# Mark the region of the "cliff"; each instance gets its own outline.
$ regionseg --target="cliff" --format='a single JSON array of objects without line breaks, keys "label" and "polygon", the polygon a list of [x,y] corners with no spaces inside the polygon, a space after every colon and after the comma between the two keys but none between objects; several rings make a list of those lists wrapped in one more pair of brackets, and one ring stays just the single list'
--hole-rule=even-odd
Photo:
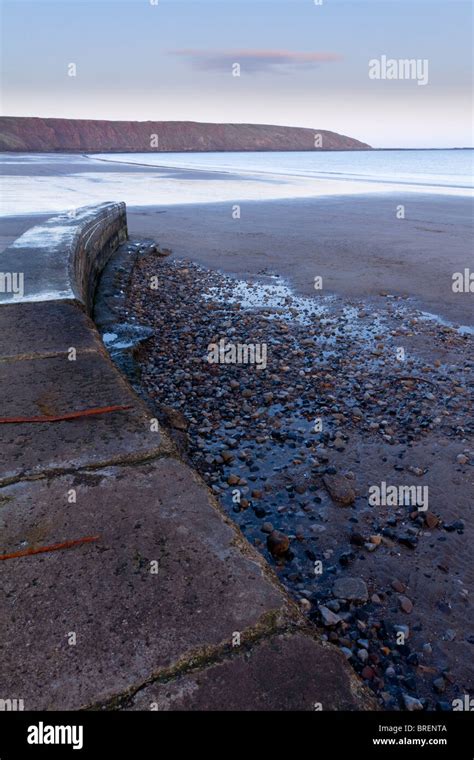
[{"label": "cliff", "polygon": [[251,151],[300,151],[320,149],[325,150],[368,150],[370,146],[352,138],[325,130],[253,124],[223,124],[176,121],[111,121],[18,117],[1,117],[0,122],[0,150],[26,152],[122,152]]}]

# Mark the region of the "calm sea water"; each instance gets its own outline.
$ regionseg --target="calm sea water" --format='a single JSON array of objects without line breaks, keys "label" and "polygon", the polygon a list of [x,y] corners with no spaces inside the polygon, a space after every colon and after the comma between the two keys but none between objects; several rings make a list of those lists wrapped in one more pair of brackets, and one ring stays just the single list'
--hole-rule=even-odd
[{"label": "calm sea water", "polygon": [[96,158],[159,166],[252,174],[270,174],[350,181],[366,181],[380,183],[404,183],[429,187],[473,188],[474,150],[428,150],[355,152],[258,152],[214,153],[102,154]]},{"label": "calm sea water", "polygon": [[473,194],[473,150],[415,151],[347,152],[186,153],[82,154],[0,154],[3,175],[0,205],[0,215],[9,215],[57,212],[104,201],[123,200],[130,207],[136,207],[225,202],[391,193],[399,197],[417,192],[465,197]]}]

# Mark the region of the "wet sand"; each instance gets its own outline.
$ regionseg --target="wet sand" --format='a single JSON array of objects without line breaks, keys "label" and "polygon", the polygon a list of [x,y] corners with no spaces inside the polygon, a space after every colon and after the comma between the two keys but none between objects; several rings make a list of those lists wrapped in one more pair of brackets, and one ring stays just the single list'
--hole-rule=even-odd
[{"label": "wet sand", "polygon": [[[287,279],[298,292],[307,295],[314,294],[314,276],[323,276],[323,292],[378,300],[380,292],[414,299],[415,306],[461,324],[474,325],[471,293],[452,293],[452,274],[474,266],[473,248],[473,204],[470,198],[412,192],[357,194],[276,200],[239,200],[237,188],[235,201],[200,204],[187,203],[191,187],[210,187],[208,192],[223,193],[226,188],[260,184],[270,192],[276,178],[257,175],[243,179],[232,173],[134,165],[82,155],[8,154],[3,169],[8,189],[8,177],[34,180],[51,178],[53,192],[55,176],[67,185],[58,185],[58,196],[69,210],[81,177],[95,176],[90,192],[98,192],[111,179],[123,174],[125,183],[145,183],[149,188],[150,204],[160,191],[160,184],[183,190],[183,205],[149,205],[141,208],[127,203],[130,234],[140,237],[153,237],[179,257],[187,257],[212,269],[243,277],[273,272]],[[49,217],[52,213],[3,217],[0,246],[4,247],[31,225]],[[324,180],[312,180],[315,192],[324,192]],[[351,182],[333,181],[343,191],[351,192]],[[112,200],[124,200],[114,196],[123,186],[111,184]],[[405,219],[397,219],[397,207],[405,206]],[[233,206],[240,205],[240,218],[233,218]],[[67,193],[61,194],[60,187],[66,187]],[[88,203],[96,202],[92,194]]]},{"label": "wet sand", "polygon": [[[474,266],[472,250],[472,204],[469,199],[411,194],[404,197],[385,195],[357,196],[240,203],[240,219],[232,219],[232,205],[228,203],[139,209],[131,208],[128,212],[130,234],[139,237],[153,237],[179,257],[187,257],[207,267],[240,277],[271,273],[277,274],[288,280],[297,291],[305,295],[314,295],[314,276],[323,276],[323,294],[334,293],[345,296],[378,299],[380,293],[388,293],[414,299],[415,306],[461,324],[474,325],[471,293],[452,293],[452,274]],[[398,204],[405,204],[405,220],[395,218]]]}]

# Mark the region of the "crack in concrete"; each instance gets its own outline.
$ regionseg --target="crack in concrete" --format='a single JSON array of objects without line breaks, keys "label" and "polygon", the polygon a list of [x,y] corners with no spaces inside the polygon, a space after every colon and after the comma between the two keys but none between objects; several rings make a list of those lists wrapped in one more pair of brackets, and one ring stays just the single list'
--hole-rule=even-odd
[{"label": "crack in concrete", "polygon": [[[62,351],[54,351],[42,353],[29,353],[0,357],[0,364],[13,363],[18,361],[39,360],[45,359],[44,360],[64,357],[67,358],[68,350]],[[96,353],[101,355],[104,353],[101,349],[101,345],[96,347],[84,348],[76,349],[76,356]]]},{"label": "crack in concrete", "polygon": [[251,652],[253,648],[278,635],[301,633],[305,632],[304,626],[298,627],[291,621],[285,619],[285,615],[279,609],[264,613],[259,621],[252,627],[240,632],[242,638],[240,646],[235,647],[227,642],[211,647],[207,646],[194,650],[184,655],[171,666],[160,668],[143,681],[107,699],[97,701],[81,708],[81,711],[107,710],[111,711],[122,710],[133,704],[133,699],[146,688],[154,684],[165,684],[191,673],[199,672],[209,667],[238,658],[244,652]]},{"label": "crack in concrete", "polygon": [[49,468],[35,472],[22,474],[8,478],[0,478],[0,489],[23,482],[29,482],[47,479],[85,472],[98,470],[113,466],[136,466],[141,464],[168,458],[176,459],[181,462],[177,456],[167,447],[167,441],[166,441],[156,449],[152,449],[149,453],[130,454],[124,458],[122,455],[98,462],[81,465],[77,467],[65,467]]}]

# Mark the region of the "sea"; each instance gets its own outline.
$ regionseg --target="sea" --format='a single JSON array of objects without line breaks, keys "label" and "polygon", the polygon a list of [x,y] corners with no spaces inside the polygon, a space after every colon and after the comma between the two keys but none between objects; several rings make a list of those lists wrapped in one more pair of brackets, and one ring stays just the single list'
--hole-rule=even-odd
[{"label": "sea", "polygon": [[409,150],[310,152],[254,152],[73,154],[7,153],[0,154],[2,176],[1,185],[0,212],[3,216],[55,212],[110,200],[123,200],[131,207],[160,206],[186,204],[289,199],[344,195],[417,193],[468,197],[473,195],[474,150],[470,149],[447,150]]}]

